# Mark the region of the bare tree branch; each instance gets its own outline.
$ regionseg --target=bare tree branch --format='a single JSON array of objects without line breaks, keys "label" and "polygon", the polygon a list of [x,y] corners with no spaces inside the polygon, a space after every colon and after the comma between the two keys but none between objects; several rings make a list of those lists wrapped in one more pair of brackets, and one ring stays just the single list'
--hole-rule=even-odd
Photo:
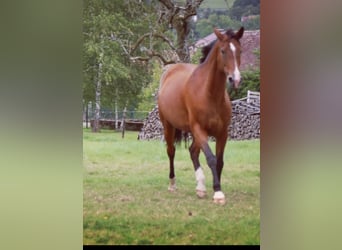
[{"label": "bare tree branch", "polygon": [[154,37],[162,39],[165,42],[169,45],[171,49],[176,50],[176,49],[171,41],[165,36],[161,34],[157,34],[152,32],[153,33],[149,32],[141,36],[133,46],[131,50],[130,49],[130,54],[134,54],[133,53],[137,48],[143,41],[146,38],[151,36]]},{"label": "bare tree branch", "polygon": [[185,9],[187,14],[184,16],[184,20],[186,20],[188,18],[197,14],[197,9],[203,1],[204,0],[198,0],[193,4],[191,4],[191,1],[187,1],[187,4],[186,9]]},{"label": "bare tree branch", "polygon": [[169,8],[169,10],[174,8],[174,5],[172,1],[170,0],[159,0],[159,2],[161,2],[168,10]]},{"label": "bare tree branch", "polygon": [[151,57],[157,57],[162,61],[164,65],[175,63],[177,62],[173,60],[166,60],[160,53],[152,52]]},{"label": "bare tree branch", "polygon": [[150,58],[157,57],[161,60],[163,65],[166,66],[164,65],[176,63],[176,61],[172,60],[168,60],[164,58],[161,54],[153,51],[152,52],[150,51],[149,55],[146,57],[136,56],[138,57],[130,57],[130,60],[135,61],[148,61],[152,59]]},{"label": "bare tree branch", "polygon": [[[111,33],[111,39],[114,41],[118,42],[127,56],[128,56],[131,61],[148,61],[153,57],[158,57],[161,61],[163,65],[171,64],[177,62],[174,60],[169,60],[167,59],[161,54],[152,50],[147,49],[147,56],[132,56],[133,53],[141,43],[146,37],[150,36],[150,33],[146,33],[140,37],[131,50],[129,51],[123,43],[121,39],[117,39],[115,35]],[[173,50],[176,50],[171,41],[165,36],[161,34],[152,34],[152,36],[159,38],[166,42]]]},{"label": "bare tree branch", "polygon": [[175,46],[176,48],[176,52],[182,62],[190,62],[190,57],[188,49],[187,40],[188,36],[190,32],[191,22],[191,17],[197,14],[197,11],[203,0],[187,0],[183,4],[178,1],[166,0],[158,0],[161,4],[161,11],[159,17],[159,22],[163,22],[168,25],[169,28],[173,28],[176,32],[177,41]]},{"label": "bare tree branch", "polygon": [[[133,61],[148,61],[154,57],[159,58],[160,62],[165,65],[167,64],[179,62],[189,62],[190,58],[188,49],[187,40],[190,31],[191,17],[197,14],[197,9],[204,0],[186,0],[182,7],[178,5],[182,3],[171,0],[159,0],[160,5],[158,6],[159,11],[158,23],[165,23],[169,28],[173,28],[176,32],[177,41],[173,45],[173,41],[164,34],[156,31],[152,28],[151,28],[150,32],[146,33],[139,37],[133,45],[129,44],[124,40],[116,39],[119,43],[125,53]],[[154,50],[152,40],[153,39],[160,39],[169,46],[170,49],[163,52]],[[145,44],[146,39],[150,39],[150,44],[149,48],[142,48],[140,52],[143,52],[144,55],[140,56],[140,55],[135,56],[134,54],[138,54],[136,50],[143,44]],[[169,51],[173,51],[171,52],[177,56],[172,55],[168,55]],[[170,60],[167,58],[173,58]]]},{"label": "bare tree branch", "polygon": [[176,49],[171,41],[165,36],[161,34],[153,34],[154,37],[156,37],[160,38],[164,41],[174,50],[176,50]]},{"label": "bare tree branch", "polygon": [[130,49],[130,54],[132,54],[137,48],[140,44],[145,38],[150,36],[150,33],[145,33],[145,34],[141,36],[133,46],[131,50]]}]

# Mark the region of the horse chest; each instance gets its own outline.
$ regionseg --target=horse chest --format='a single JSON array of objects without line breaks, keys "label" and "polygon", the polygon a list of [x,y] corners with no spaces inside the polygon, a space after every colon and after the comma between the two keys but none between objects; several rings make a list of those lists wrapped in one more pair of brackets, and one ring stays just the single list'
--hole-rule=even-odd
[{"label": "horse chest", "polygon": [[225,125],[227,121],[226,117],[223,115],[219,113],[216,112],[207,116],[207,122],[205,122],[206,126],[208,130],[222,130]]},{"label": "horse chest", "polygon": [[200,125],[203,129],[207,130],[210,134],[212,134],[217,131],[220,131],[228,126],[229,118],[229,109],[221,106],[220,108],[215,108],[207,110],[206,109],[202,109],[199,107],[190,114],[191,115],[190,120],[191,120]]}]

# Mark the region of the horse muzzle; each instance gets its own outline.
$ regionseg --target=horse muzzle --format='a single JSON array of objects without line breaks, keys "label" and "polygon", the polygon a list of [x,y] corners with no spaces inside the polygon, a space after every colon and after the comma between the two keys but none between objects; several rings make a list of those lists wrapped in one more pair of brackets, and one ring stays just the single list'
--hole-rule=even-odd
[{"label": "horse muzzle", "polygon": [[230,74],[228,77],[228,80],[231,86],[234,86],[235,89],[238,89],[241,79],[242,78],[238,78],[234,79],[234,76],[233,78]]}]

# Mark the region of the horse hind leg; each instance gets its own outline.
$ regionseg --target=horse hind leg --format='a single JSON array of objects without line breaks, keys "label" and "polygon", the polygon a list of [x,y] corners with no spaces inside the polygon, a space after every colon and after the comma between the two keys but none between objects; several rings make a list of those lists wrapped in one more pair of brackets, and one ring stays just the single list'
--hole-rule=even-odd
[{"label": "horse hind leg", "polygon": [[176,191],[177,187],[176,186],[176,180],[174,170],[174,161],[175,151],[175,147],[172,143],[172,145],[167,145],[167,151],[169,159],[170,168],[169,177],[169,185],[168,190],[172,192]]},{"label": "horse hind leg", "polygon": [[197,181],[196,189],[196,193],[199,198],[203,198],[206,196],[205,177],[203,171],[203,170],[200,165],[199,158],[200,151],[200,147],[196,146],[194,138],[193,141],[190,147],[189,148],[190,155],[194,166],[195,171],[196,183]]},{"label": "horse hind leg", "polygon": [[175,174],[174,169],[174,164],[175,150],[176,150],[174,145],[175,137],[175,130],[171,125],[167,124],[165,124],[164,127],[164,136],[166,141],[167,147],[167,152],[169,160],[169,185],[168,190],[172,192],[176,191],[177,187],[176,186]]}]

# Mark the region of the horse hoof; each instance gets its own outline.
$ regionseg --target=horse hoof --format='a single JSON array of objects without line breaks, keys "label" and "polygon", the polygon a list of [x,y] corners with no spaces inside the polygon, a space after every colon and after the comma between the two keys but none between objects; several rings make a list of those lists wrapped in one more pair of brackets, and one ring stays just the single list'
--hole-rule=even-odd
[{"label": "horse hoof", "polygon": [[221,199],[213,199],[213,201],[215,204],[224,205],[226,203],[225,198]]},{"label": "horse hoof", "polygon": [[213,202],[216,204],[224,205],[226,203],[225,198],[225,196],[223,192],[221,191],[217,191],[214,193]]},{"label": "horse hoof", "polygon": [[176,186],[176,182],[175,178],[171,178],[170,181],[168,188],[169,191],[171,192],[175,192],[177,188]]},{"label": "horse hoof", "polygon": [[206,195],[206,191],[198,190],[196,190],[196,193],[199,198],[204,198]]}]

